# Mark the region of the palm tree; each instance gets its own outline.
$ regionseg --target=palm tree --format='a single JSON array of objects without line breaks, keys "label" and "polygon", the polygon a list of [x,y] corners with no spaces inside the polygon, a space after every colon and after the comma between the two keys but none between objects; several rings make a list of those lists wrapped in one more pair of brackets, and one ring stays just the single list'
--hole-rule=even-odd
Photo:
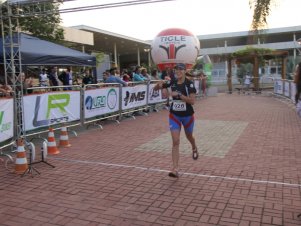
[{"label": "palm tree", "polygon": [[[256,35],[254,36],[259,35],[260,31],[261,30],[267,27],[267,17],[269,16],[271,9],[271,5],[277,1],[275,0],[249,0],[249,4],[251,9],[253,9],[253,18],[251,26],[251,30],[250,32],[255,34]],[[229,93],[232,93],[232,82],[231,63],[231,57],[229,57],[227,61],[228,63],[228,69],[227,82]]]},{"label": "palm tree", "polygon": [[253,18],[252,22],[251,27],[253,31],[257,31],[267,27],[267,17],[269,16],[271,9],[272,3],[274,3],[277,1],[275,0],[249,0],[249,4],[251,9],[253,9]]}]

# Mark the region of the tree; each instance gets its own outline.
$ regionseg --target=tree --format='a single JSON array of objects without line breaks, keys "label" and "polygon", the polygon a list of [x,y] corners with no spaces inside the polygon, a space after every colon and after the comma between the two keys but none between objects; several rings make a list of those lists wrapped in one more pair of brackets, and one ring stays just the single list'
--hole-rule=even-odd
[{"label": "tree", "polygon": [[[18,22],[19,24],[19,28],[21,31],[29,33],[36,37],[37,37],[51,41],[58,42],[62,41],[64,38],[64,33],[63,29],[59,25],[61,21],[59,10],[59,3],[44,2],[39,4],[28,4],[17,7],[17,5],[11,5],[12,13],[15,17],[12,17],[12,26],[13,32],[17,27]],[[8,26],[8,20],[6,16],[7,14],[7,8],[4,4],[1,4],[1,8],[3,16],[3,20],[4,26]]]},{"label": "tree", "polygon": [[267,17],[269,16],[271,8],[272,3],[274,3],[277,1],[275,0],[249,0],[249,4],[251,9],[253,8],[253,16],[252,25],[251,23],[252,30],[257,31],[266,27],[267,25]]}]

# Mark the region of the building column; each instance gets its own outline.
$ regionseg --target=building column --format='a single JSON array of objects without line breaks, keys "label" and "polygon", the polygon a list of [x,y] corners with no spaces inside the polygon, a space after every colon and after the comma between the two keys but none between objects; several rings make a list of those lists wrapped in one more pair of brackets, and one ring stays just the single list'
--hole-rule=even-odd
[{"label": "building column", "polygon": [[282,57],[282,69],[281,73],[282,79],[286,79],[286,75],[287,65],[287,57]]},{"label": "building column", "polygon": [[147,52],[148,56],[148,65],[149,69],[150,69],[152,65],[151,60],[151,55],[150,51]]},{"label": "building column", "polygon": [[141,66],[140,65],[140,50],[138,46],[137,51],[137,65]]},{"label": "building column", "polygon": [[[294,48],[293,52],[293,56],[294,62],[293,63],[295,69],[296,61],[296,57],[297,55],[296,48]],[[294,33],[293,38],[294,44],[296,47],[296,41],[297,43],[296,39],[296,35]]]},{"label": "building column", "polygon": [[255,91],[258,91],[259,89],[259,61],[258,56],[255,56],[254,59],[253,75],[253,78]]},{"label": "building column", "polygon": [[228,57],[227,60],[227,66],[228,64],[227,69],[228,67],[227,80],[228,90],[229,94],[232,94],[232,61],[231,57]]},{"label": "building column", "polygon": [[117,63],[118,59],[117,52],[117,47],[115,42],[114,45],[114,67],[118,67],[118,61]]}]

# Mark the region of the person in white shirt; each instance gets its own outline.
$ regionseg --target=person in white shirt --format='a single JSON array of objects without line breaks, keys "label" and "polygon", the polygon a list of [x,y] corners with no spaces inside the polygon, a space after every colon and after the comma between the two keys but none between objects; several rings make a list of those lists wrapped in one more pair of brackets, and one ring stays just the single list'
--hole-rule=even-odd
[{"label": "person in white shirt", "polygon": [[244,80],[244,92],[249,91],[250,86],[251,82],[251,77],[249,73],[250,72],[247,72]]},{"label": "person in white shirt", "polygon": [[48,84],[49,79],[48,81],[48,76],[45,69],[42,69],[42,71],[40,75],[39,76],[39,82],[41,87],[47,87],[49,83]]}]

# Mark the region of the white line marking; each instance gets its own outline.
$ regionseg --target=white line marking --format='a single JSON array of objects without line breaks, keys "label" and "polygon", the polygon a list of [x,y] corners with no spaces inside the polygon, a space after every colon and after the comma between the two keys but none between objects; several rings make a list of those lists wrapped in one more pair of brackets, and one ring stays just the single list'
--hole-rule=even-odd
[{"label": "white line marking", "polygon": [[[213,178],[218,178],[226,180],[244,181],[256,183],[260,183],[273,184],[289,186],[294,187],[301,187],[301,184],[295,184],[279,182],[275,181],[257,180],[248,179],[244,178],[233,177],[229,177],[210,175],[203,174],[184,172],[180,172],[180,175],[185,175],[198,177]],[[80,163],[93,164],[99,165],[116,167],[125,168],[130,168],[142,170],[147,171],[160,172],[165,172],[163,173],[171,172],[168,170],[153,168],[143,167],[131,165],[117,164],[101,162],[97,162],[84,160],[79,160],[62,158],[52,157],[48,157],[50,158],[63,161]]]}]

